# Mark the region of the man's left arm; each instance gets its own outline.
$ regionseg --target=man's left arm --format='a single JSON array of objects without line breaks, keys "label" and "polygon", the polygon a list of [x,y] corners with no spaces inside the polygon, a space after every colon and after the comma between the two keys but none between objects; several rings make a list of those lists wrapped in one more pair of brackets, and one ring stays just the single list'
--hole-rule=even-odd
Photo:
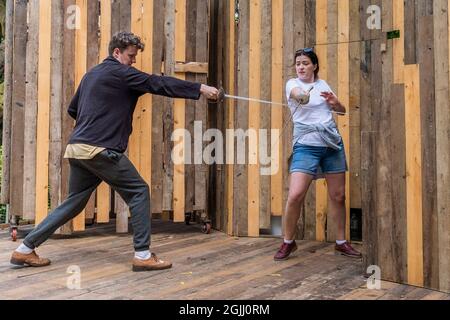
[{"label": "man's left arm", "polygon": [[126,71],[125,80],[130,88],[141,93],[149,93],[175,98],[181,98],[198,100],[202,94],[208,99],[217,100],[218,92],[217,88],[210,87],[199,83],[181,80],[173,77],[165,76],[151,75],[131,67]]}]

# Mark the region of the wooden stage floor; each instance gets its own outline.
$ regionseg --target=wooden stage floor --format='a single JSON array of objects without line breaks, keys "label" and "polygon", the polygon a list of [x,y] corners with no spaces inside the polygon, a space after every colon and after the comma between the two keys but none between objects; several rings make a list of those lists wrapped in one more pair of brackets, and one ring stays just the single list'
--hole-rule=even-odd
[{"label": "wooden stage floor", "polygon": [[[214,230],[209,236],[201,233],[199,225],[175,224],[154,219],[152,237],[152,250],[163,258],[171,260],[174,264],[173,268],[168,270],[135,273],[131,271],[131,260],[133,255],[132,238],[130,234],[116,235],[114,224],[91,227],[85,232],[64,238],[55,236],[38,249],[38,254],[50,258],[53,264],[44,268],[11,269],[9,262],[10,255],[20,242],[12,243],[6,230],[0,232],[0,299],[187,299],[218,299],[222,300],[249,299],[275,299],[279,300],[306,299],[441,299],[450,300],[450,294],[382,281],[382,290],[368,290],[363,275],[361,261],[334,254],[333,244],[305,241],[298,242],[299,248],[288,261],[274,262],[273,256],[280,243],[280,239],[270,238],[235,238]],[[80,268],[81,289],[68,289],[67,282],[75,277],[68,272],[69,268]]]}]

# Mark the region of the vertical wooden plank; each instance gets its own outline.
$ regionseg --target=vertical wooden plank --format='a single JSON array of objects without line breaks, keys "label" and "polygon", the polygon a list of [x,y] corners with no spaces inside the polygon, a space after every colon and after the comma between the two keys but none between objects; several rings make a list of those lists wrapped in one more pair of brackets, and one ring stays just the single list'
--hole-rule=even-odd
[{"label": "vertical wooden plank", "polygon": [[[261,57],[260,62],[260,75],[261,79],[260,88],[260,97],[264,100],[271,100],[272,92],[271,93],[272,85],[271,81],[272,79],[272,69],[268,69],[272,61],[272,21],[271,1],[263,0],[261,3],[261,38],[260,53]],[[271,221],[270,181],[271,181],[270,175],[265,174],[260,176],[260,201],[259,224],[259,229],[270,229]],[[264,149],[259,150],[259,155],[265,155],[260,159],[263,161],[270,158],[270,149],[272,144],[271,137],[271,105],[260,105],[260,128],[267,132],[261,131],[260,135],[265,135],[266,148],[260,142],[259,147]],[[267,163],[261,162],[259,166],[265,170],[270,169],[271,163]],[[278,88],[280,95],[283,91],[282,88]]]},{"label": "vertical wooden plank", "polygon": [[[274,0],[272,3],[272,72],[271,70],[272,79],[271,100],[282,104],[285,90],[283,83],[283,38],[284,0]],[[271,106],[271,126],[273,130],[279,130],[279,137],[274,147],[279,150],[271,155],[271,163],[278,163],[278,169],[276,173],[271,176],[271,184],[270,188],[271,196],[271,214],[274,216],[281,216],[283,213],[283,174],[286,165],[283,161],[283,144],[280,137],[282,133],[283,123],[283,107],[278,105]],[[274,157],[278,154],[278,158]]]},{"label": "vertical wooden plank", "polygon": [[36,146],[37,150],[36,159],[36,168],[39,168],[36,173],[36,211],[35,222],[37,226],[48,214],[48,163],[49,141],[49,127],[51,68],[51,63],[50,59],[51,53],[51,0],[40,1],[39,12],[39,33],[40,37],[39,46],[38,88],[38,107],[37,130],[37,141]]},{"label": "vertical wooden plank", "polygon": [[52,12],[51,61],[52,65],[51,69],[50,116],[49,171],[49,182],[50,210],[54,209],[62,202],[61,195],[61,177],[62,145],[61,119],[62,115],[61,111],[63,95],[62,87],[63,71],[63,52],[64,12],[64,8],[62,3],[58,2],[52,2]]},{"label": "vertical wooden plank", "polygon": [[[349,118],[349,89],[349,83],[350,79],[349,68],[349,40],[350,26],[349,22],[350,6],[349,0],[339,0],[338,15],[338,66],[338,73],[339,77],[338,84],[338,92],[340,101],[345,105],[348,111],[346,115],[338,117],[338,127],[344,144],[346,156],[350,155]],[[350,174],[348,170],[346,173],[346,184],[345,188],[346,202],[346,213],[345,236],[347,240],[350,240]],[[347,156],[348,167],[351,167],[350,158]]]},{"label": "vertical wooden plank", "polygon": [[[227,17],[225,6],[227,2],[213,1],[209,1],[209,8],[207,3],[199,3],[196,31],[197,35],[196,47],[202,50],[209,48],[208,67],[208,83],[217,87],[221,86],[225,80],[223,70],[227,68],[225,58],[217,52],[224,52],[226,45],[226,32],[224,22]],[[222,159],[218,159],[215,163],[209,167],[207,186],[207,214],[203,213],[203,217],[208,216],[211,220],[213,228],[220,230],[227,230],[227,222],[225,198],[226,187],[225,184],[225,174],[224,165]],[[225,132],[225,117],[226,115],[223,102],[208,108],[207,127],[216,129]],[[209,21],[209,39],[204,40],[208,34],[208,19]],[[197,75],[199,81],[203,75]],[[201,43],[208,42],[206,45]],[[196,60],[200,61],[200,57]],[[188,19],[187,23],[190,24]]]},{"label": "vertical wooden plank", "polygon": [[[328,32],[328,19],[327,0],[316,0],[316,43],[315,51],[318,57],[320,64],[320,78],[327,81],[328,77],[328,58],[327,54]],[[326,184],[325,180],[318,180],[315,184],[315,194],[316,198],[315,209],[315,215],[316,219],[315,224],[316,229],[315,232],[317,241],[326,241],[327,197]]]},{"label": "vertical wooden plank", "polygon": [[[152,126],[151,128],[152,120],[152,96],[147,94],[141,98],[142,102],[141,115],[141,122],[140,157],[140,162],[141,170],[140,172],[143,178],[150,187],[152,183],[152,179],[151,175],[152,171],[152,156],[151,152],[152,142]],[[142,8],[142,22],[143,24],[141,37],[146,46],[145,50],[141,53],[142,59],[142,71],[149,73],[153,73],[153,23],[151,23],[153,16],[153,0],[148,1],[143,1]]]},{"label": "vertical wooden plank", "polygon": [[[227,33],[227,72],[225,72],[225,77],[227,77],[226,87],[231,95],[235,95],[235,76],[236,60],[235,60],[237,48],[235,45],[237,38],[235,33],[236,29],[235,20],[235,2],[231,1],[227,2],[228,13],[226,21]],[[234,223],[235,218],[234,211],[234,163],[235,158],[234,153],[234,137],[230,139],[227,134],[226,141],[227,159],[226,164],[227,162],[226,171],[227,169],[226,177],[227,185],[226,196],[227,218],[228,218],[227,231],[228,235],[232,235],[235,234]],[[226,102],[227,114],[227,129],[234,130],[235,112],[235,101],[229,98]]]},{"label": "vertical wooden plank", "polygon": [[[393,230],[392,226],[394,213],[392,207],[392,188],[391,173],[392,169],[391,138],[391,116],[390,112],[391,106],[391,91],[393,80],[393,43],[384,39],[378,41],[374,41],[373,55],[381,55],[381,73],[382,78],[380,87],[376,86],[372,86],[373,91],[372,96],[374,99],[379,94],[381,98],[381,102],[375,119],[377,122],[376,131],[377,129],[377,176],[378,194],[377,205],[379,221],[378,222],[378,228],[379,246],[378,251],[380,260],[379,265],[383,270],[382,279],[395,279],[400,261],[392,247],[398,245],[395,242],[397,235],[393,234]],[[380,3],[382,10],[382,18],[383,20],[382,31],[386,32],[392,29],[392,2],[384,0]],[[382,53],[381,46],[386,43],[386,51]],[[373,111],[376,111],[376,102],[373,100]],[[374,65],[373,68],[379,68],[380,65]]]},{"label": "vertical wooden plank", "polygon": [[2,155],[2,174],[0,202],[5,205],[10,202],[10,174],[11,162],[10,164],[11,156],[11,131],[12,109],[13,76],[13,38],[14,30],[13,32],[14,10],[14,0],[6,0],[5,17],[5,58],[4,81],[3,121],[2,135],[3,137],[2,142],[3,146]]},{"label": "vertical wooden plank", "polygon": [[[196,19],[192,22],[186,21],[188,24],[193,23],[196,29],[195,34],[195,57],[196,61],[204,62],[208,62],[208,49],[209,45],[208,40],[208,3],[200,1],[196,1]],[[202,164],[194,166],[195,171],[194,210],[199,211],[203,219],[206,219],[207,201],[207,194],[208,182],[213,189],[214,187],[213,174],[208,178],[208,166],[202,160]],[[195,102],[194,117],[196,121],[201,121],[202,125],[202,132],[206,131],[210,125],[208,122],[209,118],[213,118],[208,116],[208,105],[205,99],[202,96],[199,101]],[[202,83],[207,83],[207,74],[197,74],[195,77],[195,81]],[[205,149],[208,143],[203,141],[203,150]],[[217,129],[217,122],[213,127]],[[216,203],[217,207],[220,204]]]},{"label": "vertical wooden plank", "polygon": [[435,69],[435,87],[436,109],[436,149],[440,151],[437,155],[436,165],[437,181],[437,204],[439,243],[439,284],[440,290],[446,291],[450,291],[450,227],[450,170],[449,166],[450,164],[449,125],[450,120],[449,107],[449,43],[450,32],[448,29],[448,22],[450,19],[448,16],[448,1],[438,0],[434,2],[434,25]]},{"label": "vertical wooden plank", "polygon": [[403,83],[404,79],[404,73],[403,69],[404,65],[405,49],[405,31],[404,26],[405,22],[404,13],[404,0],[392,0],[393,20],[393,30],[400,30],[400,38],[391,40],[393,41],[393,75],[394,83]]},{"label": "vertical wooden plank", "polygon": [[[370,0],[361,0],[360,7],[360,27],[361,37],[364,41],[361,42],[361,64],[360,87],[360,96],[366,98],[361,100],[361,192],[363,247],[364,254],[363,259],[364,273],[369,265],[379,265],[378,250],[378,234],[377,197],[376,168],[377,164],[376,155],[376,134],[375,130],[376,118],[372,108],[372,103],[380,104],[380,96],[378,93],[380,87],[381,75],[381,68],[379,68],[381,57],[378,51],[371,52],[379,48],[367,39],[375,39],[379,34],[378,30],[371,31],[367,26],[367,16],[366,11],[371,2]],[[378,88],[377,95],[373,96],[372,85]]]},{"label": "vertical wooden plank", "polygon": [[[289,79],[297,77],[294,66],[294,57],[295,51],[305,46],[305,1],[300,2],[289,0],[283,2],[283,26],[284,30],[292,30],[292,32],[283,32],[283,83],[286,84]],[[282,145],[282,159],[281,163],[287,168],[283,170],[283,189],[281,194],[283,203],[286,204],[289,191],[289,187],[290,175],[288,166],[289,158],[292,153],[292,145],[293,123],[291,119],[290,108],[283,108],[283,120]],[[304,212],[303,207],[297,224],[296,233],[296,239],[303,239],[304,223],[303,216]],[[285,96],[285,89],[283,89],[283,96]],[[282,100],[286,103],[288,101]]]},{"label": "vertical wooden plank", "polygon": [[[196,58],[196,50],[199,46],[196,44],[197,6],[197,1],[193,0],[186,0],[187,9],[186,14],[187,14],[186,23],[186,43],[188,44],[186,47],[186,62],[198,61]],[[197,167],[192,160],[196,158],[191,151],[190,163],[185,164],[185,213],[192,213],[194,209],[196,182],[195,168]],[[198,121],[195,117],[196,109],[196,102],[192,100],[186,100],[185,119],[185,128],[190,135],[194,138],[194,121]],[[186,81],[196,81],[196,74],[186,73]],[[194,139],[192,139],[190,145],[185,144],[188,149],[194,150]]]},{"label": "vertical wooden plank", "polygon": [[[74,125],[74,120],[69,115],[67,111],[67,107],[70,103],[73,97],[75,86],[75,76],[74,72],[75,68],[75,29],[72,23],[76,22],[73,18],[74,13],[72,9],[75,3],[75,0],[64,0],[64,22],[65,26],[63,34],[64,43],[63,50],[63,76],[62,91],[63,89],[62,100],[63,107],[61,110],[61,127],[62,146],[66,146],[67,144]],[[69,164],[67,159],[62,159],[61,168],[61,197],[62,199],[66,198],[68,194],[69,176]],[[57,233],[64,234],[71,234],[73,227],[73,221],[71,220],[57,230]]]},{"label": "vertical wooden plank", "polygon": [[[133,119],[132,123],[133,131],[130,137],[128,147],[128,152],[129,158],[138,171],[140,171],[140,147],[141,117],[142,101],[140,98],[137,104],[133,115]],[[131,32],[141,37],[143,31],[142,12],[142,8],[143,2],[140,0],[131,0]],[[136,58],[136,63],[134,66],[138,69],[142,69],[142,54],[139,53]]]},{"label": "vertical wooden plank", "polygon": [[[112,3],[112,30],[116,30],[117,26],[119,29],[116,31],[126,31],[131,30],[131,0],[118,0],[117,4]],[[125,202],[116,191],[114,198],[115,203],[116,221],[116,233],[128,233],[128,220],[129,212],[128,207]],[[128,156],[128,150],[124,153]]]},{"label": "vertical wooden plank", "polygon": [[360,26],[359,0],[350,0],[350,17],[349,50],[350,75],[349,94],[349,103],[348,107],[350,132],[349,140],[351,152],[347,156],[349,159],[350,181],[349,179],[350,195],[349,204],[351,208],[361,208],[361,182],[360,178],[361,158],[361,143],[360,108],[361,99],[360,94],[360,81],[361,51],[361,45],[360,41],[361,37]]},{"label": "vertical wooden plank", "polygon": [[[341,5],[341,1],[333,0],[327,1],[328,18],[327,37],[328,45],[326,46],[327,64],[327,76],[326,81],[341,100],[341,95],[339,91],[340,78],[339,69],[339,47],[346,44],[339,44],[339,39],[342,37],[339,33],[339,8]],[[332,216],[328,208],[328,193],[325,187],[327,182],[320,181],[315,184],[322,190],[317,190],[316,194],[317,200],[322,199],[317,205],[318,209],[321,207],[325,207],[326,221],[325,226],[326,240],[332,242],[337,239],[337,227],[336,218]],[[339,127],[339,122],[336,118],[336,122]]]},{"label": "vertical wooden plank", "polygon": [[392,162],[391,174],[392,184],[392,209],[394,213],[391,224],[392,232],[395,238],[395,244],[391,245],[391,249],[398,262],[395,267],[393,272],[395,273],[392,279],[399,281],[404,281],[407,277],[407,240],[405,227],[407,218],[406,213],[406,171],[405,112],[405,92],[403,84],[392,84],[391,95],[391,137],[392,155],[395,155]]},{"label": "vertical wooden plank", "polygon": [[[100,0],[100,41],[99,58],[99,62],[103,61],[109,54],[108,50],[111,37],[111,15],[112,13],[111,0]],[[110,187],[103,181],[98,187],[96,192],[97,200],[97,212],[96,223],[109,223],[110,201]]]},{"label": "vertical wooden plank", "polygon": [[[249,1],[239,2],[239,24],[236,32],[238,53],[237,62],[237,79],[236,94],[242,96],[249,96],[249,32],[250,28],[249,23]],[[248,187],[247,189],[248,177],[247,166],[238,161],[234,166],[234,185],[233,183],[234,202],[233,206],[234,210],[234,215],[233,224],[234,234],[238,236],[246,236],[248,232]],[[235,111],[235,123],[236,133],[240,129],[246,131],[249,123],[248,104],[246,101],[238,101]],[[246,143],[247,139],[242,139],[238,138],[235,147],[235,155],[239,157],[238,151],[242,154],[243,150],[247,160],[248,148],[247,144],[244,148],[240,149],[239,144]]]},{"label": "vertical wooden plank", "polygon": [[[175,61],[186,61],[186,0],[177,0],[175,4],[175,51],[174,55]],[[185,219],[184,206],[185,208],[185,178],[184,163],[182,164],[174,164],[174,173],[173,182],[174,186],[173,197],[174,222],[183,222]],[[185,128],[185,99],[175,99],[173,111],[174,117],[174,130],[183,129]],[[174,142],[175,146],[179,143],[185,144],[186,138],[184,135],[180,142]],[[185,75],[180,73],[176,75],[178,79],[185,80]],[[186,151],[184,146],[183,149],[183,158]]]},{"label": "vertical wooden plank", "polygon": [[111,0],[100,0],[100,40],[99,59],[99,63],[109,55],[108,49],[112,34],[111,33],[111,29],[112,7]]},{"label": "vertical wooden plank", "polygon": [[420,120],[421,118],[422,154],[422,182],[423,242],[424,286],[430,288],[439,289],[439,236],[437,211],[436,168],[437,164],[436,137],[436,129],[435,78],[434,66],[435,62],[433,15],[426,15],[419,18],[418,36],[417,37],[418,45],[424,50],[420,50],[417,58],[420,68],[420,78],[421,100],[420,105],[421,111]]},{"label": "vertical wooden plank", "polygon": [[10,179],[10,199],[9,216],[22,216],[23,204],[23,182],[24,130],[24,116],[25,94],[26,66],[26,44],[27,22],[27,1],[20,0],[16,0],[14,14],[14,42],[13,65],[13,91],[12,95],[11,142],[11,156]]},{"label": "vertical wooden plank", "polygon": [[[80,11],[79,24],[80,28],[76,30],[75,35],[75,51],[77,54],[75,60],[75,83],[78,88],[82,78],[86,72],[87,60],[87,33],[88,23],[87,18],[88,14],[87,7],[87,0],[77,0],[76,3]],[[73,231],[81,231],[85,230],[85,226],[86,210],[84,209],[80,214],[73,219]]]},{"label": "vertical wooden plank", "polygon": [[[163,139],[164,135],[163,128],[163,113],[164,98],[160,96],[153,96],[152,112],[152,148],[151,152],[152,160],[152,172],[151,201],[152,213],[162,213],[163,189]],[[153,44],[153,72],[159,74],[162,68],[162,64],[164,55],[164,33],[156,31],[158,30],[164,30],[164,4],[163,0],[154,0],[154,11],[152,20],[153,22],[154,37]]]},{"label": "vertical wooden plank", "polygon": [[416,2],[424,2],[419,0],[417,1],[404,1],[404,20],[403,31],[404,31],[401,35],[403,40],[404,50],[404,64],[413,64],[417,63],[416,54],[416,36],[418,31],[416,29]]},{"label": "vertical wooden plank", "polygon": [[[174,99],[164,98],[163,122],[163,187],[162,211],[168,211],[173,210],[173,197],[174,187],[173,183],[174,169],[171,159],[171,150],[173,150],[173,143],[171,140],[171,136],[174,129],[173,119]],[[165,14],[164,34],[165,38],[164,67],[164,73],[170,76],[174,76],[175,52],[175,0],[169,0],[164,2]]]},{"label": "vertical wooden plank", "polygon": [[[250,0],[250,13],[249,58],[249,96],[259,98],[261,91],[261,71],[260,67],[261,59],[261,32],[261,2],[258,0]],[[255,142],[249,139],[249,150],[248,181],[247,185],[248,191],[248,236],[258,236],[259,234],[260,184],[259,164],[258,155],[258,137]],[[249,123],[248,125],[249,131],[259,132],[260,122],[260,104],[255,102],[249,102]],[[253,165],[253,159],[256,160]]]},{"label": "vertical wooden plank", "polygon": [[23,200],[23,215],[24,219],[34,219],[35,215],[36,185],[36,137],[37,115],[37,96],[38,92],[37,88],[38,82],[37,82],[39,38],[39,12],[38,1],[29,1],[28,12],[29,18],[26,65],[26,100],[24,108],[24,117],[26,125],[24,135],[24,167],[23,171],[24,177],[23,194],[27,195]]},{"label": "vertical wooden plank", "polygon": [[[89,71],[93,67],[98,64],[99,50],[99,39],[98,35],[99,29],[99,1],[88,1],[87,6],[87,34],[86,38],[87,44],[87,50],[86,71]],[[94,191],[91,196],[86,206],[85,211],[85,219],[89,221],[89,223],[93,223],[95,216],[96,199],[96,195],[97,191]]]},{"label": "vertical wooden plank", "polygon": [[405,107],[406,151],[406,180],[407,202],[407,246],[408,268],[408,283],[414,285],[423,286],[423,242],[422,207],[422,162],[421,151],[422,145],[420,124],[420,74],[418,65],[409,65],[405,67]]},{"label": "vertical wooden plank", "polygon": [[[305,198],[304,209],[304,240],[316,240],[316,183],[317,182],[313,181],[310,186],[307,193]],[[305,15],[306,22],[305,23],[305,47],[315,47],[316,39],[316,8],[317,4],[316,1],[310,0],[306,0]]]}]

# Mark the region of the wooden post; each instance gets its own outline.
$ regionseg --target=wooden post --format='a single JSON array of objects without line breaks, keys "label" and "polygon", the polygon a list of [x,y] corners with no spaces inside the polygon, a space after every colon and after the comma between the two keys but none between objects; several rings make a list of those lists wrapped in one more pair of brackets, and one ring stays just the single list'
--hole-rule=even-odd
[{"label": "wooden post", "polygon": [[[339,77],[338,86],[338,93],[340,101],[347,108],[347,115],[338,117],[338,127],[344,143],[345,151],[347,158],[348,166],[350,161],[350,156],[349,117],[350,108],[349,105],[349,37],[349,17],[350,5],[349,0],[339,0],[338,15],[338,43],[338,73]],[[345,236],[346,240],[350,240],[350,178],[348,170],[345,174],[346,187],[345,188],[346,202],[346,213]],[[340,241],[344,239],[336,239]]]},{"label": "wooden post", "polygon": [[64,200],[61,193],[61,171],[63,146],[62,143],[62,114],[61,110],[63,105],[63,62],[64,56],[63,52],[64,32],[65,28],[64,23],[64,8],[63,3],[56,1],[52,1],[52,25],[51,48],[51,77],[50,122],[49,165],[50,209],[53,210]]},{"label": "wooden post", "polygon": [[436,52],[435,59],[435,63],[436,85],[435,89],[436,99],[436,150],[440,150],[437,156],[437,166],[436,170],[437,176],[437,216],[439,227],[439,284],[441,290],[450,291],[450,233],[449,229],[450,221],[450,181],[450,145],[448,137],[450,119],[449,106],[449,75],[450,59],[448,42],[450,37],[450,32],[448,25],[450,18],[448,15],[448,2],[443,0],[434,1],[433,13],[434,11],[434,44]]},{"label": "wooden post", "polygon": [[[283,20],[284,18],[283,13],[284,0],[274,0],[272,3],[272,87],[271,91],[272,97],[272,101],[282,103],[284,99],[285,86],[283,84]],[[283,129],[283,107],[275,105],[271,107],[272,112],[271,117],[271,128],[279,131],[277,142],[275,146],[278,150],[278,152],[274,152],[271,158],[272,163],[278,163],[278,171],[271,178],[271,214],[274,216],[281,216],[283,213],[283,187],[283,171],[286,170],[286,165],[283,160],[283,142],[280,137]],[[279,154],[278,159],[274,159],[277,153]]]},{"label": "wooden post", "polygon": [[39,34],[40,38],[39,45],[39,58],[38,81],[38,109],[37,132],[37,141],[36,146],[37,150],[36,161],[36,168],[40,168],[36,172],[36,225],[40,223],[48,214],[48,171],[49,135],[50,107],[51,63],[50,59],[51,55],[51,19],[52,9],[50,0],[40,1],[39,14]]},{"label": "wooden post", "polygon": [[29,20],[26,65],[26,88],[25,118],[26,125],[24,129],[24,167],[23,171],[24,177],[23,192],[25,196],[23,200],[23,217],[30,220],[35,218],[36,182],[36,137],[37,115],[38,75],[39,39],[39,2],[36,0],[31,0],[28,8]]},{"label": "wooden post", "polygon": [[[185,61],[186,57],[186,0],[175,0],[175,41],[174,43],[175,51],[174,55],[175,61]],[[174,222],[183,222],[185,219],[185,214],[184,210],[185,204],[185,165],[183,160],[183,164],[174,164],[174,170],[173,183],[174,187],[173,192],[173,200]],[[185,127],[185,101],[182,99],[175,99],[173,108],[174,122],[174,131],[179,130],[183,130]],[[175,146],[179,144],[183,144],[182,151],[182,156],[184,160],[186,150],[184,145],[187,138],[183,135],[180,142],[174,141]],[[176,74],[178,79],[185,80],[185,74]]]},{"label": "wooden post", "polygon": [[[328,45],[328,21],[327,0],[317,0],[316,5],[316,36],[317,34],[316,42],[316,46],[315,50],[320,62],[320,78],[327,81],[328,77],[328,61],[327,57]],[[316,196],[316,241],[325,241],[326,239],[327,204],[327,192],[325,180],[320,180],[316,182],[316,188],[315,192]]]},{"label": "wooden post", "polygon": [[[226,136],[226,153],[227,157],[226,164],[226,178],[227,184],[226,188],[227,226],[227,231],[228,235],[234,235],[234,195],[233,191],[234,187],[234,181],[233,168],[235,159],[234,148],[234,135]],[[228,13],[226,17],[227,21],[226,23],[228,35],[227,40],[227,53],[228,59],[226,76],[228,79],[226,85],[231,95],[235,95],[235,64],[236,48],[235,44],[236,40],[236,36],[235,32],[236,28],[235,21],[235,2],[229,1],[227,4]],[[226,128],[234,131],[235,111],[235,102],[230,99],[226,101],[227,107],[227,123]]]},{"label": "wooden post", "polygon": [[2,144],[3,142],[2,158],[1,197],[0,201],[2,204],[6,204],[10,202],[10,171],[11,163],[10,165],[11,151],[11,130],[12,108],[13,74],[13,37],[14,33],[13,29],[14,15],[14,0],[6,0],[5,17],[5,67],[4,90],[3,117],[3,131],[2,133],[3,137]]},{"label": "wooden post", "polygon": [[[247,185],[248,191],[248,236],[259,236],[260,184],[259,159],[259,137],[258,137],[260,125],[260,104],[255,102],[249,102],[249,120],[248,124],[249,134],[249,138],[248,142],[249,146],[248,179]],[[258,0],[251,0],[250,3],[249,27],[250,25],[249,36],[249,97],[259,98],[261,93],[261,71],[260,67],[261,57],[260,45],[261,37],[260,31],[261,25],[261,2]]]}]

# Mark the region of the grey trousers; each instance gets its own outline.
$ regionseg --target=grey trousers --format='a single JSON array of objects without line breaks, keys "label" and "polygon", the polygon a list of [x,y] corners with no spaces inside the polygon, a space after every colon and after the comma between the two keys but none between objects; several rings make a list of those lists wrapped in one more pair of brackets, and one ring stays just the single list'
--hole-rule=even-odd
[{"label": "grey trousers", "polygon": [[106,149],[90,160],[69,159],[70,165],[69,192],[67,199],[47,216],[24,240],[24,244],[28,247],[33,249],[41,244],[45,241],[60,227],[78,215],[85,207],[92,193],[103,180],[119,193],[129,207],[131,212],[131,220],[134,236],[134,245],[135,251],[142,251],[149,250],[150,244],[151,222],[149,186],[140,175],[129,159],[124,155],[113,150]]}]

